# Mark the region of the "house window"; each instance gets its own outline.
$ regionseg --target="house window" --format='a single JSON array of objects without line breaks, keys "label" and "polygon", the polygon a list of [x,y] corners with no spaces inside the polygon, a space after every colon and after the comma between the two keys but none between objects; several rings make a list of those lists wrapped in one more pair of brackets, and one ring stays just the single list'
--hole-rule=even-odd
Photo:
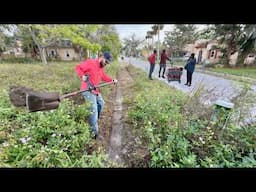
[{"label": "house window", "polygon": [[51,50],[50,52],[50,56],[53,57],[57,56],[56,55],[56,54],[55,50]]},{"label": "house window", "polygon": [[215,51],[211,51],[211,53],[210,57],[213,58],[214,58],[215,54]]},{"label": "house window", "polygon": [[66,47],[71,47],[71,41],[66,41]]}]

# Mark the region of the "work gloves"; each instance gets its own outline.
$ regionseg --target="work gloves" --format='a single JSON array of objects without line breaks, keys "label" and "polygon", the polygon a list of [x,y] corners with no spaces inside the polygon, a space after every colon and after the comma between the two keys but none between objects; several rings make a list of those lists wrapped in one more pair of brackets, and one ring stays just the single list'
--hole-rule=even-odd
[{"label": "work gloves", "polygon": [[90,83],[92,82],[89,81],[89,79],[88,75],[84,75],[83,74],[82,79],[85,83],[86,81],[89,91],[96,90],[96,87]]},{"label": "work gloves", "polygon": [[114,79],[112,80],[115,85],[118,81],[117,79],[116,79]]},{"label": "work gloves", "polygon": [[88,80],[88,76],[87,75],[83,75],[82,78],[82,80],[86,82]]}]

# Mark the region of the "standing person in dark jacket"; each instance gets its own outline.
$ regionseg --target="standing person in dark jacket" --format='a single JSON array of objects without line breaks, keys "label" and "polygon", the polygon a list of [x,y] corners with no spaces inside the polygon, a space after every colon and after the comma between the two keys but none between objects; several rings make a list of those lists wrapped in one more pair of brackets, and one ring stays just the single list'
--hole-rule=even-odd
[{"label": "standing person in dark jacket", "polygon": [[191,86],[192,80],[192,75],[194,71],[196,62],[195,56],[194,58],[195,54],[193,52],[187,62],[186,66],[188,67],[186,67],[187,73],[187,81],[185,85]]},{"label": "standing person in dark jacket", "polygon": [[167,55],[166,52],[165,48],[162,52],[160,59],[160,63],[159,74],[159,78],[160,78],[162,67],[163,69],[162,78],[165,78],[164,73],[165,75],[166,65],[166,60],[172,61],[171,60]]},{"label": "standing person in dark jacket", "polygon": [[155,63],[157,51],[155,49],[152,54],[148,57],[148,60],[150,64],[149,77],[150,80],[153,80],[152,75],[153,72],[155,67]]}]

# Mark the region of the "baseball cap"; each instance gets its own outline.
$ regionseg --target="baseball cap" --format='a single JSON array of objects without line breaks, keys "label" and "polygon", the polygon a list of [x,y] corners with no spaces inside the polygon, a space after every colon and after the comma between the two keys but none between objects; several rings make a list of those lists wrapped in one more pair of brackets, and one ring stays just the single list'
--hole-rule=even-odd
[{"label": "baseball cap", "polygon": [[109,52],[105,52],[103,55],[105,59],[107,64],[110,64],[112,60],[112,57],[110,53]]}]

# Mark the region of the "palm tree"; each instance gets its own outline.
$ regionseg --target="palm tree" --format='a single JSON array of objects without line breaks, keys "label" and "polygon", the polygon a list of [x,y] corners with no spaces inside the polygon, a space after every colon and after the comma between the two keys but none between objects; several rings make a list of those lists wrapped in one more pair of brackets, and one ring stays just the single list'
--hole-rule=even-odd
[{"label": "palm tree", "polygon": [[138,38],[137,38],[135,34],[132,34],[129,38],[125,38],[124,41],[124,45],[123,49],[126,50],[126,53],[127,51],[129,55],[135,55],[136,57],[137,53],[137,48],[140,44],[144,42],[144,39],[142,40]]},{"label": "palm tree", "polygon": [[157,60],[159,60],[160,52],[159,47],[160,49],[160,39],[159,41],[160,37],[159,38],[160,34],[160,30],[162,30],[164,26],[165,25],[156,24],[152,26],[153,31],[153,35],[158,35],[158,49]]},{"label": "palm tree", "polygon": [[153,50],[154,38],[154,32],[152,31],[148,31],[147,33],[147,37],[148,35],[151,40],[152,38],[152,48]]},{"label": "palm tree", "polygon": [[[149,39],[153,40],[153,36],[151,31],[148,31],[146,37],[145,38],[147,42],[148,51],[149,50],[151,50],[151,47],[148,40]],[[152,40],[152,44],[153,46],[153,42]],[[153,48],[153,47],[152,46],[152,48]]]}]

